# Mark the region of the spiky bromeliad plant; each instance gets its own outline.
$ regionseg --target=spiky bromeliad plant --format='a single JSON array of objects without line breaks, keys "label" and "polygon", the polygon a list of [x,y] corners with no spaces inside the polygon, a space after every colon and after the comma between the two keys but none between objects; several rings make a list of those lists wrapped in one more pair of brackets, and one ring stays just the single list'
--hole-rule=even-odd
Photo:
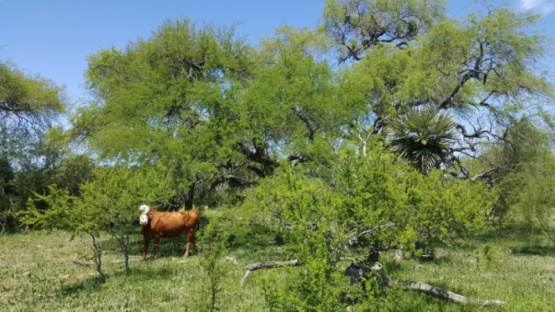
[{"label": "spiky bromeliad plant", "polygon": [[427,173],[433,168],[439,168],[441,164],[449,164],[451,153],[449,148],[451,143],[455,138],[455,133],[453,130],[456,125],[452,120],[450,114],[438,112],[435,107],[410,108],[405,115],[391,121],[388,128],[389,140],[393,152],[397,153],[400,157],[411,161],[420,172]]}]

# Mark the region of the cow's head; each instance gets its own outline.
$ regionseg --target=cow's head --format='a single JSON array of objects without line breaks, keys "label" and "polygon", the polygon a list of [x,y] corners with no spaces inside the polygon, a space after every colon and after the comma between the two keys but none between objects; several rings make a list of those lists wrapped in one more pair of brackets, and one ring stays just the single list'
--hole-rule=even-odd
[{"label": "cow's head", "polygon": [[150,207],[148,205],[144,204],[143,204],[139,206],[139,210],[141,211],[141,214],[145,214],[149,212],[150,211]]},{"label": "cow's head", "polygon": [[148,215],[147,215],[150,209],[149,205],[143,204],[140,206],[139,207],[140,212],[141,210],[140,220],[140,224],[142,225],[146,225],[148,222]]}]

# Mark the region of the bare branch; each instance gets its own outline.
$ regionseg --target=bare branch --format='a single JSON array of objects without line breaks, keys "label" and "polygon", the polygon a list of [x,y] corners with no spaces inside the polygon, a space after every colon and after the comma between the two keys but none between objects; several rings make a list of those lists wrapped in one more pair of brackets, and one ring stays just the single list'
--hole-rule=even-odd
[{"label": "bare branch", "polygon": [[250,264],[246,266],[246,270],[247,270],[243,278],[240,283],[240,285],[242,288],[247,278],[250,274],[252,271],[260,269],[270,268],[274,268],[290,266],[298,266],[300,261],[296,260],[290,260],[292,261],[284,262],[265,261],[263,262]]},{"label": "bare branch", "polygon": [[349,246],[353,246],[358,240],[361,236],[370,235],[370,236],[375,232],[382,229],[396,226],[396,224],[392,222],[389,222],[389,223],[382,225],[377,226],[373,228],[357,233],[347,240],[346,244]]},{"label": "bare branch", "polygon": [[316,127],[312,125],[311,121],[298,110],[294,108],[291,108],[291,110],[294,114],[296,116],[302,121],[304,122],[309,132],[309,139],[311,142],[314,141],[315,134],[319,129],[319,127]]},{"label": "bare branch", "polygon": [[322,135],[321,138],[327,142],[335,155],[339,155],[337,148],[337,147],[334,146],[331,142],[326,136]]},{"label": "bare branch", "polygon": [[452,292],[444,289],[420,282],[405,281],[399,283],[408,289],[420,291],[438,298],[455,302],[461,304],[473,304],[487,306],[493,305],[496,306],[501,306],[507,304],[503,301],[497,300],[488,300],[472,299]]}]

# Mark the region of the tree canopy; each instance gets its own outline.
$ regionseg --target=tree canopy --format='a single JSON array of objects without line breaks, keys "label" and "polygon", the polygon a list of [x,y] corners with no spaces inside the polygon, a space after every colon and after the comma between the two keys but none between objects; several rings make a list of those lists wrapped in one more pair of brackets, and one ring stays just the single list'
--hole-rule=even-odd
[{"label": "tree canopy", "polygon": [[63,115],[66,111],[67,102],[63,88],[56,85],[53,81],[43,78],[38,75],[34,76],[27,75],[12,64],[0,61],[0,169],[2,177],[0,179],[0,230],[3,231],[7,227],[11,227],[16,223],[14,219],[14,212],[25,208],[27,199],[32,196],[34,191],[41,191],[46,188],[48,171],[56,160],[58,152],[49,148],[44,138],[46,133]]},{"label": "tree canopy", "polygon": [[14,66],[8,63],[0,62],[0,115],[2,122],[2,127],[10,127],[14,130],[27,130],[31,127],[36,130],[49,125],[57,117],[65,112],[65,98],[63,92],[63,88],[58,87],[55,83],[50,80],[42,78],[39,76],[31,77],[25,74]]}]

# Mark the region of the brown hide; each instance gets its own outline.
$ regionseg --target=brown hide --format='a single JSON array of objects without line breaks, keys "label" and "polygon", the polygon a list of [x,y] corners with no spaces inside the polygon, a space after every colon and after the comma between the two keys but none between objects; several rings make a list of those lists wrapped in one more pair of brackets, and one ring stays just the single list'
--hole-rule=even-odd
[{"label": "brown hide", "polygon": [[143,233],[144,243],[144,247],[142,257],[144,261],[150,240],[154,240],[154,258],[157,258],[160,238],[167,238],[176,237],[184,233],[187,233],[187,243],[184,258],[187,258],[189,254],[190,245],[196,246],[195,228],[199,226],[200,217],[198,211],[193,209],[179,212],[160,212],[153,209],[148,212],[148,223],[144,225],[141,225],[141,232]]}]

